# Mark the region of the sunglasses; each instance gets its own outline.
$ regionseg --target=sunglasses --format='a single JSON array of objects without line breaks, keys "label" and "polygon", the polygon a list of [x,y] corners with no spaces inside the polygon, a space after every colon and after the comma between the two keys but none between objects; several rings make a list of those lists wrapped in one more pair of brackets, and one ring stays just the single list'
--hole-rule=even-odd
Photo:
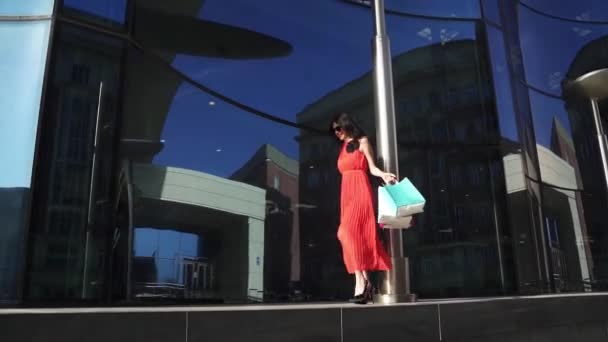
[{"label": "sunglasses", "polygon": [[340,132],[342,131],[342,127],[340,126],[334,126],[333,128],[334,132]]}]

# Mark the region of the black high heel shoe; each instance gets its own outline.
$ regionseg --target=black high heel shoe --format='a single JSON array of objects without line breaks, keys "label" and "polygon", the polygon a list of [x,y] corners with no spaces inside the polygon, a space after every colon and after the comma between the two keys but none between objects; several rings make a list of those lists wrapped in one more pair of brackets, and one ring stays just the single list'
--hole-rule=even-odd
[{"label": "black high heel shoe", "polygon": [[365,281],[364,285],[364,289],[362,293],[354,296],[348,300],[351,303],[357,303],[363,300],[365,297],[368,285],[367,281]]},{"label": "black high heel shoe", "polygon": [[349,299],[348,302],[352,303],[357,304],[363,300],[364,298],[364,293],[361,294],[357,295],[356,295]]},{"label": "black high heel shoe", "polygon": [[370,282],[366,280],[364,292],[362,294],[354,296],[354,297],[349,300],[349,302],[356,304],[366,304],[371,301],[373,304],[373,297],[374,289]]}]

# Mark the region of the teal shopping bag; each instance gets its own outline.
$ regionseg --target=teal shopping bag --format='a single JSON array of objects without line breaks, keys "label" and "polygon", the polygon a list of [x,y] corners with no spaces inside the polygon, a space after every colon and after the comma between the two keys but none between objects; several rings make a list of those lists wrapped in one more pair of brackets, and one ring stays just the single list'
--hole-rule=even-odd
[{"label": "teal shopping bag", "polygon": [[411,182],[408,178],[404,178],[403,180],[396,184],[381,186],[378,189],[378,223],[387,223],[393,221],[397,217],[404,217],[411,216],[415,214],[423,212],[426,200],[418,190]]}]

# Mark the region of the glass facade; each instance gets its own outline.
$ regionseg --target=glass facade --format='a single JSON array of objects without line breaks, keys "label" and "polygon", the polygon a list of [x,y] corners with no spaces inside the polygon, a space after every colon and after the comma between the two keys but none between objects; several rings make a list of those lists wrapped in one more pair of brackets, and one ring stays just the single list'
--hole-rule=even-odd
[{"label": "glass facade", "polygon": [[[47,57],[51,24],[50,16],[53,8],[53,1],[31,1],[24,4],[4,2],[0,6],[0,40],[2,44],[0,51],[0,126],[0,164],[2,168],[0,175],[0,220],[2,224],[0,231],[0,303],[14,303],[21,297],[26,246],[25,242],[30,214],[32,175],[41,101]],[[41,17],[30,17],[38,14]]]},{"label": "glass facade", "polygon": [[54,7],[55,1],[53,0],[30,0],[26,1],[3,1],[0,5],[0,15],[2,16],[11,17],[16,18],[14,17],[41,16],[39,17],[51,16]]},{"label": "glass facade", "polygon": [[[326,129],[336,111],[353,114],[373,142],[376,138],[371,63],[372,16],[368,1],[259,2],[246,0],[179,1],[64,0],[58,5],[47,73],[44,69],[50,22],[0,23],[0,36],[7,33],[10,71],[14,73],[6,101],[42,100],[42,116],[30,102],[22,105],[28,113],[16,116],[12,102],[1,101],[0,161],[10,166],[5,186],[9,197],[0,206],[15,226],[0,241],[0,268],[14,270],[12,278],[0,279],[0,297],[26,304],[251,303],[340,301],[350,297],[354,280],[344,270],[338,239],[340,178],[336,165],[339,146]],[[410,178],[427,198],[425,213],[416,216],[414,227],[403,232],[404,247],[410,263],[412,290],[422,298],[476,297],[542,293],[604,291],[608,275],[607,199],[589,101],[565,95],[564,83],[592,70],[608,67],[606,8],[602,1],[559,1],[463,0],[451,2],[386,1],[387,29],[391,42],[400,173]],[[18,37],[19,25],[40,41]],[[18,186],[27,190],[17,201],[12,194]],[[23,88],[13,86],[16,81],[36,83]]]}]

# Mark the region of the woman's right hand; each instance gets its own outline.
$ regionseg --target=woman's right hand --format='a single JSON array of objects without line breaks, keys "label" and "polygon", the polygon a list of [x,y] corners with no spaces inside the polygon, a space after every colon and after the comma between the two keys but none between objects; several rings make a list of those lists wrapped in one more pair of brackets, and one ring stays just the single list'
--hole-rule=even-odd
[{"label": "woman's right hand", "polygon": [[391,173],[384,172],[381,177],[383,180],[385,184],[392,184],[396,182],[397,182],[397,176]]}]

